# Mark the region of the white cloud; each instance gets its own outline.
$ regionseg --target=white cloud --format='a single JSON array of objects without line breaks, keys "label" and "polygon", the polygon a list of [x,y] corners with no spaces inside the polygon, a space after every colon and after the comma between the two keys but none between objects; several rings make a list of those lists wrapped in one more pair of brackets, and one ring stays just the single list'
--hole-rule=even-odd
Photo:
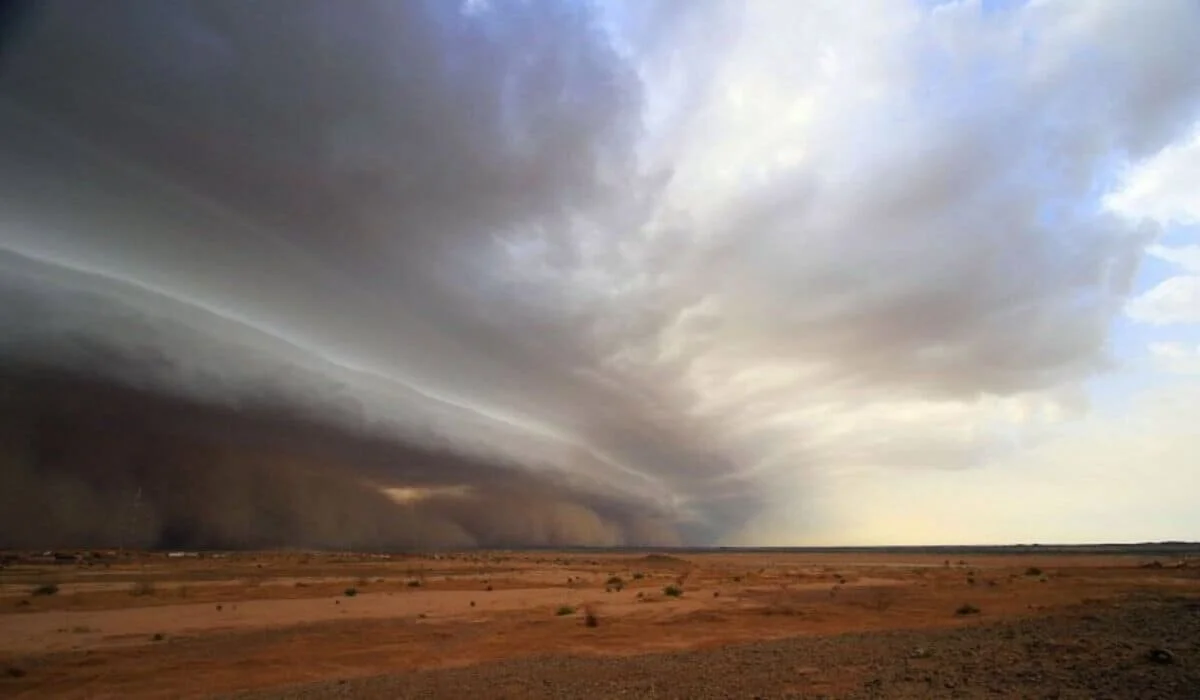
[{"label": "white cloud", "polygon": [[1186,324],[1200,322],[1200,245],[1169,247],[1156,245],[1149,248],[1147,252],[1155,257],[1181,267],[1187,274],[1169,277],[1130,301],[1126,307],[1127,315],[1135,320],[1156,325]]},{"label": "white cloud", "polygon": [[1156,325],[1185,324],[1200,323],[1200,276],[1188,275],[1168,278],[1151,289],[1130,301],[1126,308],[1128,315],[1135,320]]},{"label": "white cloud", "polygon": [[1156,365],[1165,371],[1174,374],[1189,374],[1200,375],[1200,344],[1192,345],[1177,341],[1150,343],[1149,348],[1150,354]]},{"label": "white cloud", "polygon": [[1200,224],[1200,123],[1197,123],[1190,137],[1164,148],[1156,154],[1131,168],[1125,175],[1122,185],[1103,200],[1110,210],[1131,218],[1150,218],[1161,224]]}]

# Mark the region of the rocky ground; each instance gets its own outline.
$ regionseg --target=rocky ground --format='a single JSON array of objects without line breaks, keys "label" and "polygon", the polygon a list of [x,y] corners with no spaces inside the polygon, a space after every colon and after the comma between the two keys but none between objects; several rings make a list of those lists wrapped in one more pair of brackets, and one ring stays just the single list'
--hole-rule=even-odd
[{"label": "rocky ground", "polygon": [[981,698],[1200,699],[1200,597],[1146,596],[1121,601],[1088,603],[1042,617],[933,631],[892,631],[791,639],[687,652],[619,657],[540,657],[457,668],[327,682],[234,696],[241,699],[326,698]]}]

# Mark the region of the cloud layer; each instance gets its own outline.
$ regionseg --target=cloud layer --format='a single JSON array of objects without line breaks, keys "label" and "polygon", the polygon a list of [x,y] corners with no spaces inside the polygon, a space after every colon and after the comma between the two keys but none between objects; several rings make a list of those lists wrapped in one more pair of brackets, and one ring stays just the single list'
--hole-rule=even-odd
[{"label": "cloud layer", "polygon": [[[1163,223],[1131,216],[1141,189],[1107,200],[1118,164],[1170,161],[1200,115],[1200,10],[1193,2],[1029,2],[998,10],[968,1],[925,5],[890,2],[361,3],[350,13],[323,2],[294,2],[286,16],[237,2],[47,2],[10,42],[0,88],[2,227],[13,291],[55,310],[13,317],[30,339],[13,356],[61,344],[65,332],[168,361],[153,383],[208,406],[266,390],[344,427],[347,415],[406,447],[431,441],[458,458],[493,464],[447,479],[406,471],[393,488],[525,482],[540,501],[578,504],[603,524],[554,541],[634,541],[632,522],[671,523],[687,542],[745,541],[818,506],[821,479],[895,471],[968,469],[1011,458],[1089,409],[1083,383],[1112,367],[1110,324],[1127,306],[1141,255]],[[1190,319],[1189,276],[1135,299],[1129,313],[1145,319]],[[337,458],[317,471],[350,482],[363,466]],[[621,517],[600,514],[591,499],[620,504]],[[544,541],[519,528],[506,541]],[[63,289],[102,298],[91,307]],[[1190,252],[1155,248],[1167,260]],[[472,542],[487,528],[464,527]]]}]

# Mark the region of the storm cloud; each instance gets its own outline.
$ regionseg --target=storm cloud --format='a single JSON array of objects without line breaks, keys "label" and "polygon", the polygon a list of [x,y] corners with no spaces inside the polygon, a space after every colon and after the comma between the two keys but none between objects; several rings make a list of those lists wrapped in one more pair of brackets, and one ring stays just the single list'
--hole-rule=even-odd
[{"label": "storm cloud", "polygon": [[[55,0],[36,4],[8,36],[0,78],[0,223],[8,376],[9,404],[8,493],[38,493],[64,540],[90,533],[141,488],[148,513],[141,542],[220,546],[708,543],[744,539],[764,513],[806,511],[815,474],[832,470],[972,468],[1038,439],[1059,417],[1087,411],[1082,383],[1112,368],[1108,337],[1158,225],[1118,216],[1098,204],[1112,163],[1146,159],[1188,132],[1200,112],[1200,10],[1193,2],[1030,2],[996,10],[977,3],[589,2],[184,2]],[[46,452],[44,433],[69,446]]]}]

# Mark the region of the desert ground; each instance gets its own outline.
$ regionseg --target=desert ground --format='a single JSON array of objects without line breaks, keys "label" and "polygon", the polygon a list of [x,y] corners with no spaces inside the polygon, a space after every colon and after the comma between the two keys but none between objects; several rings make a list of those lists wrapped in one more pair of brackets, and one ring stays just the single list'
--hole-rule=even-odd
[{"label": "desert ground", "polygon": [[715,697],[1154,697],[1200,698],[1200,558],[1193,554],[998,553],[788,552],[494,552],[413,555],[309,552],[177,553],[79,552],[5,554],[0,580],[0,696],[29,698],[334,697]]}]

